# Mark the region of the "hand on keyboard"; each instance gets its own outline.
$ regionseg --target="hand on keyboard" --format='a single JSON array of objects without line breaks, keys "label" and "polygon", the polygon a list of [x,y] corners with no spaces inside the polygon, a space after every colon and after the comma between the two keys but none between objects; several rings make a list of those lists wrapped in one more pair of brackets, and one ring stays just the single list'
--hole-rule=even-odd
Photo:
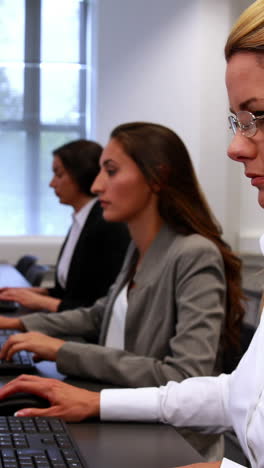
[{"label": "hand on keyboard", "polygon": [[28,332],[26,333],[19,333],[11,336],[6,342],[3,346],[0,352],[0,359],[10,360],[15,353],[22,350],[26,350],[34,353],[34,358],[39,359],[37,360],[43,359],[52,361],[56,361],[57,352],[65,342],[61,339],[53,338],[39,332]]},{"label": "hand on keyboard", "polygon": [[[11,360],[8,361],[4,359],[0,359],[0,375],[7,372],[14,372],[19,374],[22,372],[27,372],[33,370],[35,366],[32,358],[32,354],[29,352],[24,350],[20,350],[22,351],[17,352],[12,356]],[[0,329],[0,350],[4,346],[6,342],[12,335],[18,333],[14,330]]]},{"label": "hand on keyboard", "polygon": [[54,379],[45,378],[31,375],[22,375],[8,383],[0,389],[0,400],[19,392],[35,394],[49,401],[51,406],[47,408],[28,408],[17,412],[16,416],[46,416],[59,417],[69,422],[77,422],[85,419],[89,417],[99,416],[100,410],[100,393],[90,391],[72,386],[61,381]]},{"label": "hand on keyboard", "polygon": [[20,287],[12,288],[10,287],[6,288],[0,288],[0,300],[14,301],[18,303],[24,307],[28,309],[35,310],[40,310],[44,307],[42,307],[43,297],[45,301],[45,297],[44,295],[33,291],[29,288],[18,288]]}]

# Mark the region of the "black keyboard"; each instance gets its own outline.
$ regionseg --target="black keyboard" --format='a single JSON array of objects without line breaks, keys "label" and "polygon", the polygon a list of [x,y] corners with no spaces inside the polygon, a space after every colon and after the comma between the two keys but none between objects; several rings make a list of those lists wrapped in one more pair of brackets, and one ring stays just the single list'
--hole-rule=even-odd
[{"label": "black keyboard", "polygon": [[[32,357],[32,353],[22,350],[13,355],[11,361],[1,360],[0,358],[0,374],[3,373],[10,372],[14,373],[29,372],[35,370],[35,365]],[[0,350],[3,345],[10,336],[18,332],[14,330],[10,330],[0,329]]]},{"label": "black keyboard", "polygon": [[19,305],[16,301],[8,300],[9,301],[1,300],[0,301],[0,307],[1,313],[5,312],[9,312],[16,311],[18,309]]},{"label": "black keyboard", "polygon": [[31,418],[27,417],[19,418],[12,416],[0,416],[0,464],[1,468],[86,468],[78,448],[74,442],[65,423],[58,418],[36,417]]}]

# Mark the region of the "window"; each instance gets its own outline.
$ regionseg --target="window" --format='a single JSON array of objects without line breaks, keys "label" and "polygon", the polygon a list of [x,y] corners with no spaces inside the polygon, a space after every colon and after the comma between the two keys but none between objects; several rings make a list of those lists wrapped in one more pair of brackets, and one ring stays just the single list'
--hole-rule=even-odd
[{"label": "window", "polygon": [[52,150],[68,141],[80,138],[86,138],[89,107],[89,85],[90,81],[87,44],[87,22],[88,2],[79,0],[0,0],[0,158],[1,162],[0,207],[0,235],[64,235],[71,221],[70,208],[61,206],[49,185],[52,162]]}]

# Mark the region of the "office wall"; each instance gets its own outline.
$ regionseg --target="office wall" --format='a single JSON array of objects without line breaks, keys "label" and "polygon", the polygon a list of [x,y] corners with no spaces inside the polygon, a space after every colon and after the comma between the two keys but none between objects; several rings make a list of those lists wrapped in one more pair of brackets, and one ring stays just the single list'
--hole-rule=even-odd
[{"label": "office wall", "polygon": [[184,139],[190,152],[201,183],[216,215],[223,227],[225,236],[234,248],[252,252],[259,252],[257,239],[262,228],[260,209],[257,204],[256,192],[243,177],[242,169],[227,159],[226,150],[230,138],[227,124],[228,104],[224,82],[225,64],[223,53],[223,47],[230,27],[243,9],[253,2],[249,0],[138,0],[97,0],[95,6],[97,21],[97,52],[95,64],[97,71],[97,90],[94,101],[96,111],[93,131],[96,138],[105,143],[110,130],[118,123],[135,120],[150,120],[164,124],[174,129]]}]

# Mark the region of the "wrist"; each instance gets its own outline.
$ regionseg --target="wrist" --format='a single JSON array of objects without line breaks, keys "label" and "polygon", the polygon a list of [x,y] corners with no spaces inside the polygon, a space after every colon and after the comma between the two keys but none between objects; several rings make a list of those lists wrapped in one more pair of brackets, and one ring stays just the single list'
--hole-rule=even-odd
[{"label": "wrist", "polygon": [[25,327],[21,319],[15,318],[11,318],[6,322],[5,326],[6,324],[5,328],[16,329],[20,331],[25,331]]},{"label": "wrist", "polygon": [[100,417],[100,393],[98,392],[85,391],[88,393],[87,397],[87,406],[86,417]]},{"label": "wrist", "polygon": [[53,298],[49,297],[49,308],[48,306],[49,311],[54,312],[58,312],[58,308],[61,302],[61,300],[56,298]]},{"label": "wrist", "polygon": [[58,307],[61,301],[59,300],[61,299],[54,298],[43,294],[39,300],[39,308],[43,309],[41,310],[46,310],[50,312],[56,312],[58,311]]}]

